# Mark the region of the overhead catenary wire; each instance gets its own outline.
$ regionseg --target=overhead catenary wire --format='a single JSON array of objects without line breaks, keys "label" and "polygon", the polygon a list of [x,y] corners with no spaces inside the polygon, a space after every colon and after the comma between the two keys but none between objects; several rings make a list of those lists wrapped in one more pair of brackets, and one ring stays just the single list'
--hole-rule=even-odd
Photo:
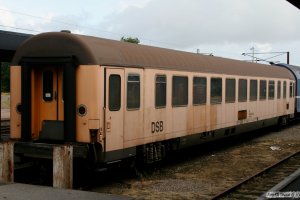
[{"label": "overhead catenary wire", "polygon": [[[125,34],[109,31],[93,27],[66,22],[61,20],[51,19],[50,18],[33,15],[21,12],[0,8],[0,12],[5,12],[14,14],[28,17],[33,18],[40,20],[44,20],[53,23],[61,24],[71,26],[78,28],[87,29],[96,31],[116,36],[121,37],[125,35],[127,38],[128,34]],[[151,44],[155,43],[169,46],[184,46],[183,44],[167,43],[169,42],[158,41],[151,39],[140,37],[140,39]],[[24,28],[11,26],[0,24],[1,27],[4,27],[19,30],[34,32],[39,33],[44,32],[31,29]]]},{"label": "overhead catenary wire", "polygon": [[10,26],[0,24],[0,27],[2,27],[14,29],[18,30],[27,31],[39,33],[42,31],[40,31],[29,29],[21,28]]}]

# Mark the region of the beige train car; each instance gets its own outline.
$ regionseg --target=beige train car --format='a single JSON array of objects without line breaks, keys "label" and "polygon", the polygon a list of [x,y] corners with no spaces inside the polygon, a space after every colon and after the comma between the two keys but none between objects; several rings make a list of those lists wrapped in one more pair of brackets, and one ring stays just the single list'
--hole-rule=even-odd
[{"label": "beige train car", "polygon": [[28,39],[18,50],[11,65],[11,139],[16,140],[15,152],[30,157],[50,157],[52,145],[58,143],[69,143],[74,146],[74,157],[88,158],[100,163],[108,163],[138,157],[149,163],[162,159],[168,152],[185,147],[277,124],[285,124],[289,118],[293,117],[295,108],[295,79],[292,73],[285,68],[245,62],[234,60],[128,43],[62,32],[41,34]]}]

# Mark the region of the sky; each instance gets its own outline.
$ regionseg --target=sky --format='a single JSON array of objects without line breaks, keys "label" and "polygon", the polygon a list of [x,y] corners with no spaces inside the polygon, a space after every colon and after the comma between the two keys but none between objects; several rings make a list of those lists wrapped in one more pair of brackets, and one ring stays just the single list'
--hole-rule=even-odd
[{"label": "sky", "polygon": [[[88,35],[104,38],[119,40],[122,36],[129,37],[137,37],[142,44],[191,52],[211,53],[215,56],[251,61],[253,55],[262,60],[272,57],[269,61],[276,62],[286,62],[286,52],[290,52],[290,64],[300,65],[300,10],[284,0],[87,0],[83,1],[67,0],[28,0],[24,1],[10,0],[0,0],[0,30],[4,30],[34,34],[53,31],[69,30],[73,33]],[[283,52],[278,54],[273,52]]]}]

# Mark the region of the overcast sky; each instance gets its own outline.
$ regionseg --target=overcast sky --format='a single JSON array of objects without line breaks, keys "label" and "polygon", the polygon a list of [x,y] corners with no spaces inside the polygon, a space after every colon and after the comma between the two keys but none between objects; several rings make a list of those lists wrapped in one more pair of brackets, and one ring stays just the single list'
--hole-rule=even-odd
[{"label": "overcast sky", "polygon": [[[300,65],[300,10],[284,0],[87,0],[83,1],[67,0],[28,0],[24,1],[10,0],[0,0],[0,29],[5,30],[35,34],[52,31],[69,30],[76,33],[118,40],[123,36],[138,37],[142,44],[187,51],[196,52],[198,48],[201,53],[212,53],[216,56],[245,60],[251,60],[251,56],[241,56],[245,52],[252,52],[252,46],[256,53],[265,52],[285,52],[290,51],[290,64]],[[286,62],[286,54],[273,58],[272,61]],[[256,55],[261,58],[268,58],[277,54]]]}]

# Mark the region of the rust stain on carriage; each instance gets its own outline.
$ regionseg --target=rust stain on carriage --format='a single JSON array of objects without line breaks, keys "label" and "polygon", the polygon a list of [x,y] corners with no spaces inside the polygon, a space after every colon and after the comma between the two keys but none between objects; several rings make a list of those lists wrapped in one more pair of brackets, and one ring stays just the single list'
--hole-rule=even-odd
[{"label": "rust stain on carriage", "polygon": [[207,131],[206,125],[207,125],[206,105],[201,105],[197,106],[194,106],[193,111],[193,118],[194,122],[193,126],[194,130],[194,133],[198,133],[202,132]]},{"label": "rust stain on carriage", "polygon": [[282,102],[284,101],[280,100],[277,102],[277,111],[278,113],[282,113],[284,110],[282,105],[283,103]]},{"label": "rust stain on carriage", "polygon": [[210,130],[212,130],[216,129],[218,122],[217,120],[219,119],[217,118],[219,113],[218,112],[218,108],[217,110],[218,105],[210,105]]},{"label": "rust stain on carriage", "polygon": [[187,116],[188,121],[187,119],[186,122],[187,120],[187,130],[189,134],[193,133],[193,130],[194,124],[193,120],[189,120],[190,119],[193,119],[193,109],[192,107],[188,107]]},{"label": "rust stain on carriage", "polygon": [[247,118],[247,110],[242,110],[238,111],[238,120],[243,120]]}]

